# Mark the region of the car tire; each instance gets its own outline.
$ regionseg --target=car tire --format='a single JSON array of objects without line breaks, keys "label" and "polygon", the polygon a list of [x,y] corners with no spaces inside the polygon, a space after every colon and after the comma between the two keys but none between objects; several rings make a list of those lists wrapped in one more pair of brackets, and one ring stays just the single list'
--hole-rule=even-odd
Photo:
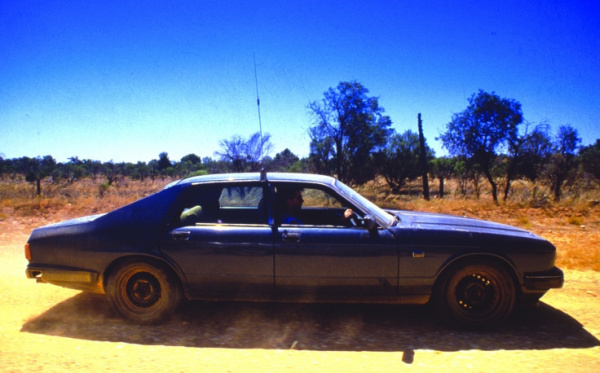
[{"label": "car tire", "polygon": [[513,279],[507,271],[500,265],[490,261],[483,261],[479,262],[469,262],[455,266],[443,275],[439,284],[435,298],[437,308],[443,317],[452,324],[468,328],[490,328],[503,322],[512,312],[515,306],[516,298],[516,290]]},{"label": "car tire", "polygon": [[182,297],[181,287],[172,274],[162,267],[148,262],[135,261],[122,264],[110,276],[107,283],[107,294],[115,310],[127,319],[138,324],[147,325],[162,322],[172,314],[180,304]]}]

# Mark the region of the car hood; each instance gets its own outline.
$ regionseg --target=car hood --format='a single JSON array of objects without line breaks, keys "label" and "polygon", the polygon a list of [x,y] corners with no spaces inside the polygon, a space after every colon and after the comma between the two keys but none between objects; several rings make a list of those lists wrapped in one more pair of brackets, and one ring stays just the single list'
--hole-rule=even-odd
[{"label": "car hood", "polygon": [[498,234],[508,236],[514,236],[543,239],[542,238],[528,231],[508,225],[493,222],[470,218],[441,214],[394,210],[386,210],[390,213],[398,217],[399,221],[397,226],[401,228],[408,228],[426,230],[437,230],[462,232],[492,234]]}]

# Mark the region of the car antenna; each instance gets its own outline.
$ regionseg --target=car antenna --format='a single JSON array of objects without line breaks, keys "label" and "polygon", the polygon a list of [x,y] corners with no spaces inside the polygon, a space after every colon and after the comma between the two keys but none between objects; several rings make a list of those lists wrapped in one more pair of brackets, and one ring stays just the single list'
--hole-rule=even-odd
[{"label": "car antenna", "polygon": [[262,123],[261,119],[260,102],[258,86],[257,71],[255,54],[253,55],[254,61],[255,82],[257,99],[258,116],[259,124],[260,137],[261,157],[262,155],[262,138],[263,140],[262,131]]}]

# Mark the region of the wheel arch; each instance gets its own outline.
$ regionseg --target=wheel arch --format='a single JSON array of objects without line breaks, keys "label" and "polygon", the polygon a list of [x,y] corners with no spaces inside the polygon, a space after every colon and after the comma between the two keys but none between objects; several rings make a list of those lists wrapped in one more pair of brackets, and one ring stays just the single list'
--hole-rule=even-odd
[{"label": "wheel arch", "polygon": [[[440,312],[440,316],[452,325],[456,325],[469,329],[486,329],[495,327],[506,320],[513,311],[521,295],[521,291],[514,266],[505,258],[500,255],[475,253],[458,257],[448,262],[440,272],[432,289],[431,304]],[[480,281],[488,282],[482,286]],[[491,285],[491,290],[484,290]]]},{"label": "wheel arch", "polygon": [[171,263],[163,258],[147,255],[134,254],[130,255],[124,256],[115,259],[108,265],[102,275],[102,282],[103,288],[106,291],[108,280],[113,273],[118,270],[118,268],[129,263],[144,262],[163,269],[167,271],[172,278],[177,281],[177,284],[185,297],[185,281],[182,273],[174,263]]},{"label": "wheel arch", "polygon": [[433,287],[433,295],[437,292],[444,278],[447,274],[452,272],[459,267],[464,265],[485,262],[501,266],[509,275],[513,282],[517,297],[521,295],[521,283],[518,276],[518,271],[512,262],[503,256],[491,253],[470,253],[454,257],[445,263],[438,272]]}]

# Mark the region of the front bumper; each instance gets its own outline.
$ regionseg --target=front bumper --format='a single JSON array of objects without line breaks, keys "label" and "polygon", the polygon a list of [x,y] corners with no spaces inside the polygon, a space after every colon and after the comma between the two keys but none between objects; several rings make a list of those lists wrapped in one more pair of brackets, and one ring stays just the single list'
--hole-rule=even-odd
[{"label": "front bumper", "polygon": [[564,274],[562,270],[556,267],[555,267],[547,271],[531,273],[526,273],[524,277],[524,287],[528,290],[548,290],[552,288],[561,288],[564,283]]}]

